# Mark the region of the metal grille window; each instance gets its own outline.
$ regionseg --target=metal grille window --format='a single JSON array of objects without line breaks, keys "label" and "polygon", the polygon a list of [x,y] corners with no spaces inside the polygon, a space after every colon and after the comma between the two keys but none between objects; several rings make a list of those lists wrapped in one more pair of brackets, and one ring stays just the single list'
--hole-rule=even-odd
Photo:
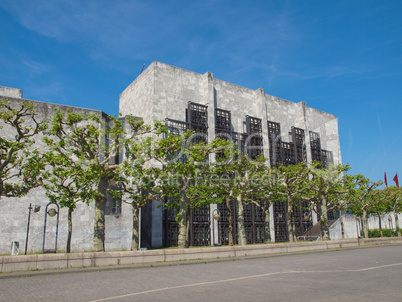
[{"label": "metal grille window", "polygon": [[281,143],[282,155],[281,162],[283,166],[287,166],[291,165],[296,164],[295,155],[294,145],[292,143],[282,142]]},{"label": "metal grille window", "polygon": [[247,152],[250,157],[250,158],[254,159],[256,158],[263,153],[263,151],[262,146],[263,148],[262,130],[261,119],[248,116],[246,116],[247,134],[250,136],[247,140]]},{"label": "metal grille window", "polygon": [[294,224],[295,234],[297,236],[308,235],[307,232],[313,225],[312,223],[311,212],[308,208],[309,204],[305,201],[298,203],[298,207],[293,207],[292,218],[292,223]]},{"label": "metal grille window", "polygon": [[296,164],[301,162],[305,162],[307,161],[305,149],[305,137],[304,130],[299,128],[293,127],[292,128],[292,134],[293,142],[295,150],[295,156]]},{"label": "metal grille window", "polygon": [[265,233],[264,229],[265,223],[265,216],[263,210],[259,207],[254,204],[249,204],[244,206],[244,221],[246,233],[247,243],[251,244],[258,243],[263,243],[264,241]]},{"label": "metal grille window", "polygon": [[[166,126],[171,134],[180,135],[187,130],[193,130],[195,134],[194,134],[189,142],[190,143],[208,142],[207,132],[208,128],[207,119],[207,106],[190,102],[189,102],[185,112],[186,122],[166,118]],[[210,241],[210,233],[209,208],[206,207],[201,209],[191,211],[190,226],[190,245],[194,246],[209,245]],[[164,215],[164,225],[165,229],[164,234],[165,246],[177,246],[178,242],[179,226],[175,219],[177,214],[177,209],[166,209]],[[171,156],[183,162],[187,159],[181,153],[177,156]]]},{"label": "metal grille window", "polygon": [[221,109],[215,109],[215,132],[218,133],[231,133],[231,115],[230,111],[225,110]]},{"label": "metal grille window", "polygon": [[327,168],[328,168],[330,164],[333,164],[333,155],[332,151],[322,150],[321,151],[321,157],[322,165]]},{"label": "metal grille window", "polygon": [[188,119],[190,126],[191,130],[195,126],[200,126],[207,127],[207,106],[190,102],[188,104]]},{"label": "metal grille window", "polygon": [[253,117],[247,116],[246,117],[247,133],[250,134],[258,133],[262,133],[261,119]]},{"label": "metal grille window", "polygon": [[329,164],[333,164],[333,155],[332,151],[325,150],[321,149],[321,144],[320,137],[319,133],[313,132],[310,131],[310,144],[312,156],[312,161],[317,160],[315,161],[319,161],[322,163],[322,167],[328,168]]},{"label": "metal grille window", "polygon": [[[224,203],[218,204],[218,209],[220,212],[220,219],[218,222],[219,230],[219,234],[222,246],[223,245],[228,245],[229,243],[229,213],[227,207],[226,202],[222,202]],[[237,235],[236,237],[237,232],[236,228],[237,228],[236,210],[236,206],[235,202],[230,202],[230,204],[233,220],[232,228],[233,230],[233,241],[236,245],[237,241]]]},{"label": "metal grille window", "polygon": [[191,219],[190,226],[191,224],[190,235],[190,245],[195,246],[205,246],[210,245],[210,211],[208,206],[205,206],[196,210],[192,210],[191,215]]},{"label": "metal grille window", "polygon": [[243,154],[245,153],[245,144],[247,137],[247,135],[242,133],[234,132],[232,132],[233,141],[237,146],[238,150]]},{"label": "metal grille window", "polygon": [[321,161],[321,145],[319,133],[314,132],[310,131],[309,133],[310,137],[310,145],[312,157],[312,161]]},{"label": "metal grille window", "polygon": [[273,206],[274,212],[274,218],[275,238],[275,242],[285,242],[289,240],[287,227],[286,226],[286,214],[287,208],[286,204],[285,204],[281,202],[275,202]]},{"label": "metal grille window", "polygon": [[171,119],[166,119],[165,124],[169,132],[170,133],[176,135],[180,135],[185,132],[188,128],[188,123]]},{"label": "metal grille window", "polygon": [[269,143],[270,161],[270,165],[273,166],[278,166],[282,159],[281,142],[281,135],[280,124],[275,122],[269,121],[267,122],[268,126],[268,135]]}]

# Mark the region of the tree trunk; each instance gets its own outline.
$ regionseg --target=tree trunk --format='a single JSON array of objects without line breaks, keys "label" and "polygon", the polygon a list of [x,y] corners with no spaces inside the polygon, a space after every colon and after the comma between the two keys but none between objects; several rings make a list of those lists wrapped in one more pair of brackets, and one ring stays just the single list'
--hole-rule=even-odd
[{"label": "tree trunk", "polygon": [[226,198],[226,204],[228,211],[229,228],[228,241],[229,246],[233,246],[234,245],[233,234],[233,224],[234,226],[233,220],[233,216],[232,209],[230,203],[230,198]]},{"label": "tree trunk", "polygon": [[74,210],[74,208],[73,207],[69,207],[68,210],[68,230],[67,241],[66,252],[69,253],[71,252],[71,248],[72,230],[72,213]]},{"label": "tree trunk", "polygon": [[189,248],[191,244],[190,243],[190,236],[191,224],[190,226],[191,220],[191,211],[188,206],[187,208],[186,215],[187,215],[186,222],[187,220],[186,242],[186,248]]},{"label": "tree trunk", "polygon": [[395,226],[398,238],[399,237],[401,237],[401,233],[399,225],[398,213],[395,211],[394,210]]},{"label": "tree trunk", "polygon": [[270,229],[270,214],[269,207],[266,206],[264,211],[265,213],[265,218],[264,233],[265,231],[264,237],[264,241],[266,244],[271,242]]},{"label": "tree trunk", "polygon": [[140,245],[139,239],[140,239],[139,229],[140,219],[139,215],[140,213],[140,208],[136,206],[133,205],[133,215],[132,219],[133,219],[132,238],[131,250],[134,251],[138,250]]},{"label": "tree trunk", "polygon": [[187,200],[185,192],[182,189],[180,193],[179,211],[177,215],[179,227],[178,242],[178,248],[181,249],[186,248],[187,226]]},{"label": "tree trunk", "polygon": [[363,213],[362,222],[364,226],[363,228],[364,230],[364,238],[369,238],[368,231],[368,222],[367,211],[365,210],[363,210]]},{"label": "tree trunk", "polygon": [[345,239],[344,229],[344,225],[342,217],[342,210],[340,210],[339,213],[339,219],[341,227],[341,231],[342,239]]},{"label": "tree trunk", "polygon": [[105,251],[105,209],[106,205],[107,197],[108,180],[105,178],[101,178],[98,184],[98,190],[99,196],[95,200],[95,209],[94,242],[94,250],[97,252]]},{"label": "tree trunk", "polygon": [[329,237],[329,233],[328,216],[327,203],[325,197],[322,197],[320,207],[321,215],[320,222],[321,240],[325,240],[324,241],[331,239]]},{"label": "tree trunk", "polygon": [[381,222],[381,214],[379,213],[377,213],[379,219],[379,223],[380,237],[383,237],[383,232]]},{"label": "tree trunk", "polygon": [[288,198],[287,205],[286,222],[288,232],[288,236],[289,242],[294,242],[294,237],[292,223],[292,206],[291,201],[289,196]]},{"label": "tree trunk", "polygon": [[244,214],[243,197],[244,196],[240,195],[238,197],[237,195],[237,199],[238,219],[238,236],[239,244],[240,246],[244,246],[247,245],[247,241],[245,229],[244,218]]}]

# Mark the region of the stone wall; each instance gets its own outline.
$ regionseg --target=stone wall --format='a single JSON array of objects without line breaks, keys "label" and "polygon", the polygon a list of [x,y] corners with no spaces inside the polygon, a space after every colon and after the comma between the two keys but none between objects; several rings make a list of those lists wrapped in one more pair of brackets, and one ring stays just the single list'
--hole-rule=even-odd
[{"label": "stone wall", "polygon": [[127,87],[120,97],[120,111],[123,115],[130,114],[142,117],[147,124],[155,120],[164,120],[168,118],[185,122],[185,111],[188,106],[188,102],[191,102],[208,105],[208,125],[210,134],[214,134],[214,108],[231,110],[232,125],[233,131],[244,132],[243,125],[247,115],[262,119],[265,155],[268,156],[267,121],[279,122],[281,126],[282,141],[289,142],[289,133],[294,126],[305,130],[307,158],[311,160],[309,134],[309,130],[320,133],[322,148],[333,152],[335,164],[342,163],[341,159],[337,119],[334,115],[308,107],[304,102],[297,103],[282,99],[265,93],[264,89],[253,90],[214,78],[212,73],[200,74],[162,63],[154,61],[134,82]]},{"label": "stone wall", "polygon": [[[361,228],[361,224],[357,223],[355,215],[349,214],[343,214],[344,233],[345,239],[358,238],[358,233]],[[330,236],[331,240],[337,240],[342,239],[341,226],[338,219],[330,228]],[[391,217],[391,226],[394,231],[396,226],[394,217],[394,213],[388,213],[381,216],[382,229],[390,229],[389,221],[389,217]],[[379,229],[379,220],[377,216],[369,214],[368,221],[368,229]],[[402,226],[401,222],[402,218],[402,214],[398,214],[399,225],[400,229]]]},{"label": "stone wall", "polygon": [[[28,212],[29,204],[41,206],[41,210],[37,213],[31,213],[28,249],[28,253],[38,252],[42,251],[44,228],[45,208],[49,201],[43,188],[34,188],[26,196],[19,198],[8,198],[2,197],[0,201],[0,254],[6,254],[11,252],[11,241],[19,241],[20,253],[24,252],[27,232]],[[123,203],[122,208],[122,213],[119,217],[111,215],[106,215],[106,250],[115,250],[130,249],[131,245],[132,215],[131,206]],[[84,204],[78,204],[76,209],[73,214],[73,218],[72,251],[92,251],[93,243],[94,203],[88,205]],[[69,110],[76,113],[104,115],[101,111],[53,104],[44,102],[32,101],[39,119],[49,119],[56,108],[63,111]],[[60,211],[60,217],[58,235],[58,250],[66,250],[68,226],[67,217],[68,209],[63,207]],[[48,218],[47,232],[45,249],[49,249],[54,248],[55,220]],[[38,148],[44,151],[45,146],[42,141],[43,133],[34,138],[36,142],[34,148]],[[0,130],[2,136],[11,137],[15,136],[11,128],[6,127]],[[14,106],[18,106],[24,99],[12,98],[10,100]],[[0,95],[1,100],[9,96]]]}]

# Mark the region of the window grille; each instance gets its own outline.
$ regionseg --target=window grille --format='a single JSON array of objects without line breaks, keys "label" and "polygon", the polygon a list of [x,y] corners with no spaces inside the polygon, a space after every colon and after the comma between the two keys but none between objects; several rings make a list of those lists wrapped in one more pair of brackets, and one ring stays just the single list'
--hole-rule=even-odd
[{"label": "window grille", "polygon": [[226,133],[230,134],[231,132],[231,115],[230,111],[225,110],[221,109],[215,109],[215,132],[218,133]]},{"label": "window grille", "polygon": [[237,146],[238,150],[243,154],[245,153],[245,145],[247,137],[247,135],[242,133],[234,132],[232,132],[232,135],[233,141]]},{"label": "window grille", "polygon": [[312,157],[312,161],[320,161],[321,163],[321,145],[319,133],[314,132],[310,131],[310,145]]},{"label": "window grille", "polygon": [[295,153],[294,145],[292,143],[282,142],[281,141],[282,156],[280,162],[281,162],[283,166],[287,166],[296,164]]},{"label": "window grille", "polygon": [[188,128],[188,123],[171,119],[166,119],[165,124],[169,132],[170,133],[176,135],[180,135],[184,133]]},{"label": "window grille", "polygon": [[262,130],[261,119],[253,117],[247,116],[246,117],[247,133],[249,134],[262,133]]},{"label": "window grille", "polygon": [[278,201],[273,204],[274,214],[274,220],[275,238],[275,242],[285,242],[289,240],[287,227],[286,226],[286,216],[287,206],[285,203],[279,202]]},{"label": "window grille", "polygon": [[208,122],[207,121],[207,106],[190,102],[189,101],[188,108],[188,119],[190,126],[191,129],[196,126],[207,127]]},{"label": "window grille", "polygon": [[278,166],[282,159],[281,137],[281,135],[280,124],[275,122],[269,121],[267,122],[268,126],[268,135],[269,143],[270,165],[273,166]]},{"label": "window grille", "polygon": [[247,153],[250,157],[251,159],[255,159],[263,153],[263,147],[262,130],[261,119],[248,116],[246,116],[247,135],[248,134],[250,138],[246,141],[248,142],[247,146]]},{"label": "window grille", "polygon": [[321,157],[322,165],[327,168],[328,168],[330,164],[333,164],[333,152],[331,151],[325,150],[321,150]]},{"label": "window grille", "polygon": [[305,147],[305,137],[304,130],[299,128],[293,127],[292,128],[292,134],[293,142],[295,150],[295,156],[296,164],[302,162],[307,162]]}]

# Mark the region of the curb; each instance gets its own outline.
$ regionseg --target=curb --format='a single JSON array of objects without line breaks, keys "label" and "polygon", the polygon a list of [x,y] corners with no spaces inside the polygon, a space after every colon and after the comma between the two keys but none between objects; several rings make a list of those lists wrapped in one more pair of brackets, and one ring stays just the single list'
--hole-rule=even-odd
[{"label": "curb", "polygon": [[402,238],[396,237],[392,238],[383,238],[343,240],[320,242],[286,243],[277,243],[228,247],[230,246],[166,250],[129,251],[125,252],[74,253],[70,254],[54,254],[10,256],[0,256],[1,269],[0,279],[54,274],[86,272],[105,270],[128,269],[206,263],[266,257],[291,255],[293,254],[331,251],[348,248],[356,248],[394,244],[402,244]]}]

